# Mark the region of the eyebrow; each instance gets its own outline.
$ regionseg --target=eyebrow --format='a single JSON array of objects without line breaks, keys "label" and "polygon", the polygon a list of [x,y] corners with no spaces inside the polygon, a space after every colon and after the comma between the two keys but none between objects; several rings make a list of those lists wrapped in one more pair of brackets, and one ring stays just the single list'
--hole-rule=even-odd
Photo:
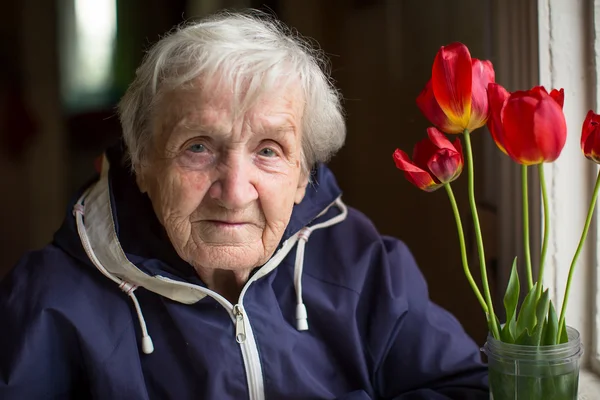
[{"label": "eyebrow", "polygon": [[174,143],[177,145],[191,138],[199,135],[204,136],[218,136],[222,131],[222,130],[208,124],[204,124],[200,121],[188,121],[180,120],[172,126],[168,131],[169,137],[167,140],[168,143]]},{"label": "eyebrow", "polygon": [[292,132],[296,133],[296,128],[293,124],[289,124],[285,124],[277,125],[264,128],[265,132],[270,133],[276,133],[283,134]]},{"label": "eyebrow", "polygon": [[181,130],[184,131],[198,131],[205,132],[210,131],[212,132],[216,130],[209,125],[196,120],[189,121],[185,121],[185,119],[181,119],[174,123],[171,129],[171,133]]}]

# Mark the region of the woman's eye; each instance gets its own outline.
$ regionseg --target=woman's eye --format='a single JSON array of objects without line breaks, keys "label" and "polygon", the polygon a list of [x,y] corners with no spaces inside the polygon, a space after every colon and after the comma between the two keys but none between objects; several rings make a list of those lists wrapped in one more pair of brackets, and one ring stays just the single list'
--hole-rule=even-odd
[{"label": "woman's eye", "polygon": [[194,144],[189,147],[188,146],[188,150],[194,153],[202,153],[206,151],[206,147],[202,144]]},{"label": "woman's eye", "polygon": [[264,148],[259,151],[259,153],[260,155],[266,157],[275,157],[276,155],[275,151],[273,149],[269,148]]}]

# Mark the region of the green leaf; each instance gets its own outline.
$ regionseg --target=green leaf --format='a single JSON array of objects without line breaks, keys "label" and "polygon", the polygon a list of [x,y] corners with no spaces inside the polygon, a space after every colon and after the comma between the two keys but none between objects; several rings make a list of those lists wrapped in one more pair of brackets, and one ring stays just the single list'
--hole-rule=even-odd
[{"label": "green leaf", "polygon": [[[515,339],[509,327],[509,323],[505,323],[504,326],[500,325],[497,326],[501,327],[500,334],[501,341],[505,343],[514,343]],[[514,321],[514,316],[513,318],[513,323]]]},{"label": "green leaf", "polygon": [[516,337],[516,315],[515,313],[510,321],[509,321],[503,325],[500,333],[501,339],[501,340],[506,343],[515,343]]},{"label": "green leaf", "polygon": [[512,337],[516,339],[517,333],[517,325],[516,314],[515,316],[509,323],[509,327],[511,334]]},{"label": "green leaf", "polygon": [[502,328],[501,333],[500,331],[501,340],[502,342],[507,343],[514,343],[515,339],[513,335],[509,326],[509,323],[506,323]]},{"label": "green leaf", "polygon": [[536,315],[537,323],[533,335],[535,344],[538,345],[540,344],[543,332],[544,327],[546,323],[546,318],[549,309],[550,297],[548,289],[546,289],[542,294],[542,295],[537,303],[536,310]]},{"label": "green leaf", "polygon": [[532,333],[536,324],[536,307],[537,303],[536,294],[536,288],[539,283],[535,283],[532,288],[525,298],[521,307],[517,320],[515,337],[520,337],[526,329],[529,335],[533,334]]},{"label": "green leaf", "polygon": [[527,345],[534,346],[535,344],[535,339],[533,333],[531,333],[526,329],[521,332],[521,333],[517,338],[515,341],[515,344],[523,345]]},{"label": "green leaf", "polygon": [[515,257],[504,298],[504,303],[506,314],[506,323],[501,334],[501,335],[507,338],[512,338],[509,343],[513,343],[516,336],[516,313],[520,290],[520,286],[517,268],[517,258]]},{"label": "green leaf", "polygon": [[544,333],[543,331],[541,345],[553,345],[557,344],[558,332],[558,318],[554,307],[552,301],[550,301],[549,305],[548,320],[544,328]]}]

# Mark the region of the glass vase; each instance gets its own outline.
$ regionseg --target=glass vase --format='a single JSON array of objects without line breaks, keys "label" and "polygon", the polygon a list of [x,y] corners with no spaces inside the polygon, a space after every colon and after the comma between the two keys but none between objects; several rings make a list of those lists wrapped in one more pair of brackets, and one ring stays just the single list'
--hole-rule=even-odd
[{"label": "glass vase", "polygon": [[583,351],[579,331],[567,326],[568,342],[559,345],[541,346],[533,346],[510,344],[494,339],[490,334],[482,350],[487,355],[490,389],[490,400],[577,400],[580,361]]}]

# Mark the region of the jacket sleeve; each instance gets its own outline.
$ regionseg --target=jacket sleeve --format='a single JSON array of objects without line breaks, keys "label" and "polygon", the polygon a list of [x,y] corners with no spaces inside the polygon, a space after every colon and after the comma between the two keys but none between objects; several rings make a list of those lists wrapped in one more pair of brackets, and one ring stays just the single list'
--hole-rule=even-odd
[{"label": "jacket sleeve", "polygon": [[46,254],[32,253],[22,259],[19,263],[0,283],[0,398],[4,400],[21,399],[68,399],[77,397],[76,388],[77,377],[75,373],[78,345],[74,332],[61,314],[51,307],[41,306],[52,294],[44,290],[45,285],[40,282],[46,277],[40,275],[42,264],[50,261]]},{"label": "jacket sleeve", "polygon": [[371,352],[375,357],[374,385],[379,395],[385,399],[408,400],[444,400],[453,399],[470,400],[489,399],[489,393],[486,366],[482,363],[479,348],[463,329],[459,322],[448,312],[430,301],[426,283],[411,254],[404,244],[398,240],[385,238],[386,251],[378,263],[376,304],[371,321],[373,332],[370,337],[377,337],[377,341],[372,340]]}]

